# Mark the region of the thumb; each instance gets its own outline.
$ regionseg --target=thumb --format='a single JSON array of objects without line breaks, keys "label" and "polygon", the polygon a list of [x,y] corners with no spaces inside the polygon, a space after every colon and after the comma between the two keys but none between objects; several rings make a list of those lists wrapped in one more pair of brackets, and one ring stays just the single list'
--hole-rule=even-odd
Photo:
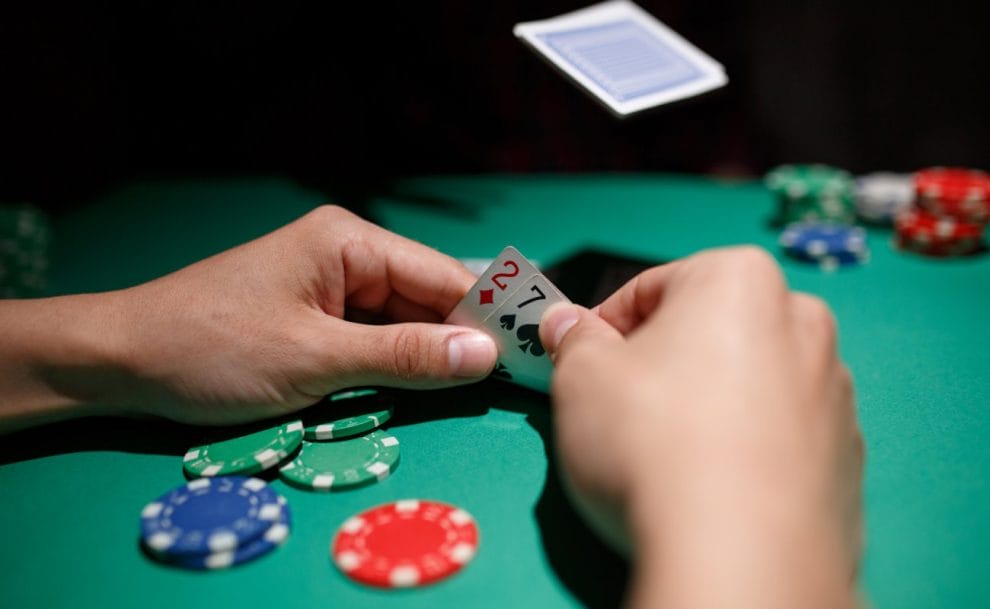
[{"label": "thumb", "polygon": [[347,349],[352,352],[348,360],[346,373],[352,383],[408,388],[436,388],[463,384],[484,379],[494,368],[498,354],[497,346],[492,338],[481,331],[463,327],[426,323],[399,323],[383,325],[369,325],[353,324],[356,333]]},{"label": "thumb", "polygon": [[624,340],[619,332],[595,313],[583,307],[568,303],[556,303],[545,311],[540,324],[540,340],[552,358],[556,358],[582,344],[613,344]]}]

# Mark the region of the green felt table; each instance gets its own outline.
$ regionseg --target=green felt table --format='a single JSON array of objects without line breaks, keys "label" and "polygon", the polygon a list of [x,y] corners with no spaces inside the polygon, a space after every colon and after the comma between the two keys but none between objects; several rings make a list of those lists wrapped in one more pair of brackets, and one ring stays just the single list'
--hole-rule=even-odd
[{"label": "green felt table", "polygon": [[[180,456],[199,430],[157,423],[108,420],[61,424],[0,440],[0,532],[0,607],[535,607],[612,606],[619,605],[628,567],[585,530],[563,497],[554,465],[548,398],[491,380],[466,389],[403,394],[390,429],[402,442],[402,464],[387,481],[358,490],[328,494],[308,493],[274,482],[295,510],[291,539],[273,554],[240,568],[206,574],[167,569],[144,558],[137,546],[137,519],[143,504],[183,481]],[[891,250],[889,230],[870,229],[871,261],[863,267],[828,273],[781,258],[790,285],[825,298],[838,317],[841,351],[855,378],[868,453],[865,495],[868,545],[861,577],[866,594],[881,608],[977,607],[990,605],[990,354],[985,316],[990,309],[990,256],[935,261]],[[529,257],[548,264],[588,245],[651,259],[670,259],[715,246],[753,242],[775,252],[776,232],[765,223],[773,203],[756,182],[726,183],[670,175],[438,177],[407,180],[369,204],[368,213],[387,227],[458,257],[492,257],[511,243]],[[53,291],[59,293],[113,289],[146,280],[278,227],[323,201],[320,193],[274,179],[141,182],[108,194],[57,220]],[[409,591],[381,591],[352,584],[332,567],[327,550],[332,534],[345,517],[370,506],[403,497],[435,498],[462,506],[476,517],[482,533],[480,553],[463,573],[435,586]]]}]

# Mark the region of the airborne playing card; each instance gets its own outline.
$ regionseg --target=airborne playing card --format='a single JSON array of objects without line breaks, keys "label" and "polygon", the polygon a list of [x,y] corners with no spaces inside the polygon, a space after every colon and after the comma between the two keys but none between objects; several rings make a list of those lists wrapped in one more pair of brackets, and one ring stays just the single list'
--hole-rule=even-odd
[{"label": "airborne playing card", "polygon": [[526,279],[540,272],[512,246],[507,246],[484,272],[467,294],[448,316],[445,323],[478,328],[490,314],[498,309],[506,299],[514,293]]},{"label": "airborne playing card", "polygon": [[725,85],[728,81],[723,66],[635,4],[627,0],[611,0],[546,20],[519,24],[514,27],[514,34],[620,117],[652,107],[700,94]]},{"label": "airborne playing card", "polygon": [[543,312],[551,305],[557,302],[568,302],[567,298],[539,273],[531,276],[503,303],[501,307],[487,318],[482,328],[495,338],[499,351],[498,365],[493,375],[504,380],[543,392],[548,393],[553,366],[539,338],[539,325]]}]

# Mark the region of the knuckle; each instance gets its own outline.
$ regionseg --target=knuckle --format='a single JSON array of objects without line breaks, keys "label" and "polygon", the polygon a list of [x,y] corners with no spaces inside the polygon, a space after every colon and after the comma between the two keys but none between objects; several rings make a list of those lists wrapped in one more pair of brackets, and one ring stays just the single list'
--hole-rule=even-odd
[{"label": "knuckle", "polygon": [[321,225],[336,223],[346,219],[355,218],[354,214],[347,210],[339,206],[331,204],[325,204],[317,207],[308,213],[305,218],[314,224]]},{"label": "knuckle", "polygon": [[431,369],[431,363],[435,349],[425,337],[410,329],[404,328],[396,331],[392,338],[392,347],[391,372],[398,378],[409,381],[425,376]]},{"label": "knuckle", "polygon": [[776,261],[771,254],[761,247],[746,245],[732,248],[726,251],[729,255],[724,258],[725,270],[736,276],[753,278],[754,277],[777,280],[781,279],[780,269]]},{"label": "knuckle", "polygon": [[696,264],[704,266],[707,275],[723,285],[744,285],[748,288],[771,289],[782,290],[786,285],[776,260],[765,249],[750,245],[744,245],[715,250],[701,254],[697,257]]},{"label": "knuckle", "polygon": [[853,397],[854,388],[851,374],[847,366],[843,364],[840,364],[838,372],[840,385],[843,391],[843,395],[849,398]]},{"label": "knuckle", "polygon": [[862,468],[867,458],[867,450],[866,443],[861,430],[858,424],[854,424],[853,429],[853,438],[856,461],[859,468]]},{"label": "knuckle", "polygon": [[341,236],[349,234],[349,231],[342,231],[338,228],[348,217],[354,215],[338,206],[326,204],[315,208],[293,223],[295,238],[302,243],[324,243],[336,240]]},{"label": "knuckle", "polygon": [[[799,308],[801,318],[805,320],[809,330],[819,337],[830,343],[834,342],[837,332],[837,325],[833,313],[827,304],[820,298],[806,294],[800,294],[796,301]],[[844,371],[847,378],[849,371]]]}]

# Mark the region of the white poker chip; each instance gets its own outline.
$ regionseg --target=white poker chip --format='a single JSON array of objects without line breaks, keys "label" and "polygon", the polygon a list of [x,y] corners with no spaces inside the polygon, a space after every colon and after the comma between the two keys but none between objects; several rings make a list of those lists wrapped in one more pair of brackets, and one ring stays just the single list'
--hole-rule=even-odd
[{"label": "white poker chip", "polygon": [[890,172],[878,172],[861,176],[856,179],[855,197],[855,204],[858,215],[865,220],[878,223],[891,223],[901,214],[910,209],[915,200],[915,193],[913,179],[910,174],[902,174]]}]

